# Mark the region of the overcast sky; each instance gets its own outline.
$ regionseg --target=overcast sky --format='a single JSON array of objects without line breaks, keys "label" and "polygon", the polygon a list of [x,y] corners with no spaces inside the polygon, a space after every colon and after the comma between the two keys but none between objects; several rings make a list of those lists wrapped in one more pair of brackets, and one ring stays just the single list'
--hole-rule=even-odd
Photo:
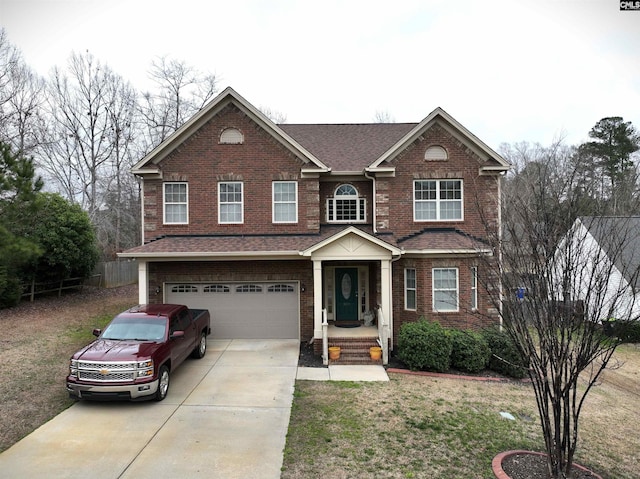
[{"label": "overcast sky", "polygon": [[0,25],[5,28],[10,41],[21,50],[28,65],[45,76],[54,65],[64,67],[71,52],[89,52],[140,89],[148,88],[147,72],[153,59],[167,55],[218,75],[220,91],[229,85],[254,105],[285,114],[288,123],[361,123],[374,121],[376,112],[385,112],[397,122],[419,122],[439,105],[477,136],[496,150],[502,142],[526,141],[547,144],[562,134],[570,145],[586,141],[591,127],[604,116],[621,116],[640,130],[640,11],[619,11],[619,0],[318,0],[0,0]]}]

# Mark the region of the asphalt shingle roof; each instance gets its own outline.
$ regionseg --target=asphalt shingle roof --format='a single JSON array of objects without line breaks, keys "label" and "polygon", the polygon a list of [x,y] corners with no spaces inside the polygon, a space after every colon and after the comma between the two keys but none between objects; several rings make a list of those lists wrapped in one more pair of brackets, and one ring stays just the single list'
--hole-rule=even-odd
[{"label": "asphalt shingle roof", "polygon": [[370,165],[417,125],[417,123],[373,123],[371,124],[282,124],[278,126],[301,145],[334,171],[361,171]]},{"label": "asphalt shingle roof", "polygon": [[584,217],[580,219],[583,224],[609,258],[630,283],[634,290],[640,290],[640,275],[636,273],[640,272],[640,215],[630,217]]},{"label": "asphalt shingle roof", "polygon": [[[223,235],[165,236],[126,251],[127,256],[147,255],[197,256],[227,256],[235,254],[244,255],[267,255],[271,253],[288,253],[294,255],[322,242],[343,230],[349,226],[323,226],[320,234],[296,235]],[[454,229],[446,229],[426,230],[418,234],[398,240],[393,234],[374,234],[371,227],[361,227],[360,230],[392,246],[406,250],[418,251],[423,250],[448,252],[455,250],[477,251],[486,248],[485,244]]]}]

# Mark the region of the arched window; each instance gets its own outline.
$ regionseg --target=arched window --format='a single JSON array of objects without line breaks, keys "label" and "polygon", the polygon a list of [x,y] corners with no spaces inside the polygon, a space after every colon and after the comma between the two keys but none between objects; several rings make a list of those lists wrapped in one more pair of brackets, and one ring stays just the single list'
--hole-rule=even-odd
[{"label": "arched window", "polygon": [[243,144],[244,140],[243,135],[241,131],[235,128],[227,128],[223,130],[220,136],[220,141],[219,139],[220,144]]},{"label": "arched window", "polygon": [[366,203],[365,198],[360,197],[355,187],[349,184],[343,184],[338,186],[334,192],[334,196],[327,199],[327,222],[334,222],[347,223],[358,222],[364,222],[366,219]]},{"label": "arched window", "polygon": [[448,153],[443,147],[439,146],[430,146],[425,152],[425,157],[424,157],[426,161],[444,161],[448,160]]}]

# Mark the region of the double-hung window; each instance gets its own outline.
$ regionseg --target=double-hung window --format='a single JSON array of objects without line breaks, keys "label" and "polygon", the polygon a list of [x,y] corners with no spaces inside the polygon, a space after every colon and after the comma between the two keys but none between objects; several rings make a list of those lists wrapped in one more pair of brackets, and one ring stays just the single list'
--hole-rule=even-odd
[{"label": "double-hung window", "polygon": [[458,276],[458,268],[434,268],[432,271],[433,295],[433,310],[437,312],[458,311],[458,293],[459,289]]},{"label": "double-hung window", "polygon": [[297,182],[293,181],[277,181],[273,183],[273,223],[297,223]]},{"label": "double-hung window", "polygon": [[243,182],[220,182],[218,185],[218,216],[220,224],[239,224],[243,223]]},{"label": "double-hung window", "polygon": [[412,268],[406,268],[405,271],[405,310],[416,310],[416,294],[417,290],[416,275],[416,270]]},{"label": "double-hung window", "polygon": [[462,180],[414,180],[414,221],[455,221],[463,219],[463,189]]},{"label": "double-hung window", "polygon": [[163,218],[164,224],[188,224],[188,190],[186,182],[169,182],[163,184],[163,206],[164,204]]}]

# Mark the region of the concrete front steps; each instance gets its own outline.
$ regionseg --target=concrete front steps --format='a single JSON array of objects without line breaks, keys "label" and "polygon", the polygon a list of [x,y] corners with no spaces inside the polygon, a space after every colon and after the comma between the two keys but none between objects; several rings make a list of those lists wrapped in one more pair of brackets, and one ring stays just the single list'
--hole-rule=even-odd
[{"label": "concrete front steps", "polygon": [[378,360],[372,360],[370,356],[369,347],[378,347],[377,337],[360,337],[356,338],[338,337],[332,337],[328,339],[328,346],[333,347],[335,346],[340,347],[340,356],[338,360],[329,359],[329,365],[382,365],[382,358]]}]

